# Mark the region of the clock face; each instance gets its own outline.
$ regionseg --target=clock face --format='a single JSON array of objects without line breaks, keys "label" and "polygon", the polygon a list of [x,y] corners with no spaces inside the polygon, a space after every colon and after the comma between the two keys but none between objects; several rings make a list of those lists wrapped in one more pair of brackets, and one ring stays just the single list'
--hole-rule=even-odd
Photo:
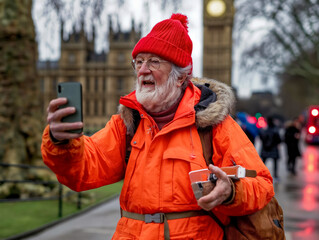
[{"label": "clock face", "polygon": [[209,1],[206,8],[209,15],[213,17],[219,17],[223,15],[226,10],[226,5],[224,1],[222,0],[212,0],[210,1]]}]

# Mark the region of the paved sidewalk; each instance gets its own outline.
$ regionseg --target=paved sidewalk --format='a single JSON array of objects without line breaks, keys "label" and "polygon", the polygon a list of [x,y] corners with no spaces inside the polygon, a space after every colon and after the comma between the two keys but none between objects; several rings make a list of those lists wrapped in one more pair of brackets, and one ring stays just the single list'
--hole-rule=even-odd
[{"label": "paved sidewalk", "polygon": [[120,218],[120,212],[119,201],[118,196],[106,203],[101,205],[78,216],[62,222],[35,235],[22,239],[29,240],[75,240],[110,240],[115,230],[117,222]]}]

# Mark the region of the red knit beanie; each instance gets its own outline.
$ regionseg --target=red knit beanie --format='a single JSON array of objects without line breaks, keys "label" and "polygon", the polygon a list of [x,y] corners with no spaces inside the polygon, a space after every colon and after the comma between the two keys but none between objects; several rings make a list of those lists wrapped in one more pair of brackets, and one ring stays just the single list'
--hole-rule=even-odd
[{"label": "red knit beanie", "polygon": [[180,67],[185,67],[192,63],[192,41],[188,34],[188,21],[187,16],[180,14],[172,14],[171,18],[162,21],[156,24],[148,35],[140,39],[133,50],[132,55],[134,60],[139,53],[152,53],[157,55],[166,60],[171,62]]}]

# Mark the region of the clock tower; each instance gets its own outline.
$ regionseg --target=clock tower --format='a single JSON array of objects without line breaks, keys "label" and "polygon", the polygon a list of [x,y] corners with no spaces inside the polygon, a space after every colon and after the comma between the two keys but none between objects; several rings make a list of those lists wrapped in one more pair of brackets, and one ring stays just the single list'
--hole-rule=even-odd
[{"label": "clock tower", "polygon": [[203,35],[203,77],[213,78],[229,85],[231,85],[232,51],[232,34],[234,11],[234,5],[233,0],[204,0],[203,9],[203,22],[204,26]]}]

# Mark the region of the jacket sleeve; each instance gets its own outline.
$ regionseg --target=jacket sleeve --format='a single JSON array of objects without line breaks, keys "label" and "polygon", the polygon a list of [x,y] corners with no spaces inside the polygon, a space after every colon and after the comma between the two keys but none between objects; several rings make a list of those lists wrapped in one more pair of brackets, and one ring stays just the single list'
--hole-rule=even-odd
[{"label": "jacket sleeve", "polygon": [[250,214],[264,207],[271,199],[274,195],[274,191],[273,187],[271,174],[260,158],[254,146],[240,127],[229,115],[224,121],[213,129],[213,149],[214,151],[213,160],[216,166],[232,166],[233,164],[240,165],[247,169],[253,169],[257,171],[257,178],[249,178],[249,177],[234,181],[235,185],[235,196],[233,202],[227,205],[220,205],[213,210],[229,216],[236,216]]},{"label": "jacket sleeve", "polygon": [[42,138],[41,150],[44,163],[54,172],[61,183],[76,191],[83,191],[99,187],[119,181],[123,179],[126,165],[125,162],[126,128],[123,122],[118,115],[114,115],[104,128],[92,136],[83,136],[77,139],[72,139],[68,144],[58,145],[53,144],[49,135],[49,125],[45,129]]}]

